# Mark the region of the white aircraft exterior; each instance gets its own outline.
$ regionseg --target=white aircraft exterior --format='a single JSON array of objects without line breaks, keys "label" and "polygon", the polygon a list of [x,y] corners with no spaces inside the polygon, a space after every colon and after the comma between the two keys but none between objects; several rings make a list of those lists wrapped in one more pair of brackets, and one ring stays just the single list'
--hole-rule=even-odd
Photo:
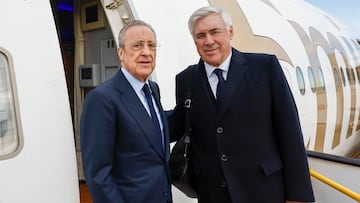
[{"label": "white aircraft exterior", "polygon": [[0,148],[0,203],[58,203],[79,202],[78,176],[77,174],[73,128],[62,59],[55,25],[49,2],[43,1],[9,1],[0,1],[0,96],[1,101],[0,118],[1,125]]},{"label": "white aircraft exterior", "polygon": [[[354,31],[326,13],[301,0],[184,0],[180,1],[158,0],[147,1],[139,0],[124,1],[118,0],[100,0],[100,6],[105,15],[98,20],[107,21],[108,29],[116,43],[119,30],[131,19],[142,19],[151,24],[157,32],[157,39],[161,45],[157,53],[157,67],[151,78],[160,84],[162,100],[165,109],[172,109],[175,104],[175,75],[189,65],[197,63],[199,57],[187,27],[187,21],[192,12],[198,8],[208,5],[220,6],[231,12],[235,35],[231,45],[244,52],[258,52],[275,54],[278,58],[292,90],[298,109],[307,150],[345,157],[354,156],[360,149],[360,31]],[[77,163],[76,150],[75,143],[79,138],[79,121],[82,103],[86,89],[81,87],[81,73],[79,68],[87,62],[84,56],[84,33],[79,32],[81,25],[75,21],[75,80],[74,95],[75,103],[74,118],[71,117],[69,98],[60,47],[51,6],[48,1],[30,0],[1,0],[0,5],[0,180],[0,203],[49,203],[80,203],[78,179],[82,179],[81,163]],[[105,62],[112,61],[118,62],[115,53],[101,52],[111,59],[99,62],[101,70],[97,76],[103,81],[112,75],[114,66],[106,66]],[[195,202],[174,189],[174,202]],[[356,190],[360,179],[359,174],[350,174],[349,186]],[[80,3],[74,2],[74,15],[81,15]],[[315,190],[315,197],[327,196],[327,190]],[[82,1],[84,5],[96,5],[96,1]],[[116,46],[109,51],[115,51]]]}]

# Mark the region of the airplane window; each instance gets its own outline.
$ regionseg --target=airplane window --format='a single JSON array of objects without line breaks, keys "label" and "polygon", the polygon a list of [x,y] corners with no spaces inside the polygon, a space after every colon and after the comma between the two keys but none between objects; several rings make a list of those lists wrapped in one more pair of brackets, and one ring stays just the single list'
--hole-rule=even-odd
[{"label": "airplane window", "polygon": [[305,94],[305,84],[303,75],[302,70],[298,67],[296,67],[296,73],[298,85],[300,93],[303,95]]},{"label": "airplane window", "polygon": [[356,82],[356,78],[353,68],[349,68],[349,70],[352,80],[353,84],[357,83]]},{"label": "airplane window", "polygon": [[351,77],[352,81],[352,84],[355,84],[356,82],[356,80],[354,72],[352,68],[349,68],[349,73]]},{"label": "airplane window", "polygon": [[347,68],[345,68],[346,73],[348,80],[349,84],[352,84],[352,81],[349,73],[349,69]]},{"label": "airplane window", "polygon": [[360,83],[360,67],[358,67],[360,66],[356,67],[356,74],[358,79],[358,83]]},{"label": "airplane window", "polygon": [[343,83],[344,88],[346,85],[345,75],[342,67],[340,67],[340,72]]},{"label": "airplane window", "polygon": [[347,77],[348,77],[349,84],[355,84],[355,76],[352,69],[350,68],[346,68]]},{"label": "airplane window", "polygon": [[13,97],[10,69],[9,63],[8,61],[8,57],[0,51],[0,160],[9,158],[15,156],[19,152],[22,145],[20,139],[19,133],[18,133],[14,102]]},{"label": "airplane window", "polygon": [[[355,47],[359,47],[360,43],[360,40],[356,40],[352,39],[351,40],[355,46]],[[358,48],[357,48],[358,50],[360,49]]]},{"label": "airplane window", "polygon": [[308,76],[310,84],[310,85],[312,92],[315,92],[316,88],[315,78],[314,75],[313,71],[311,67],[308,67],[307,72],[308,72]]},{"label": "airplane window", "polygon": [[322,67],[318,67],[317,69],[320,82],[320,86],[321,90],[325,90],[325,81],[322,69],[320,68]]}]

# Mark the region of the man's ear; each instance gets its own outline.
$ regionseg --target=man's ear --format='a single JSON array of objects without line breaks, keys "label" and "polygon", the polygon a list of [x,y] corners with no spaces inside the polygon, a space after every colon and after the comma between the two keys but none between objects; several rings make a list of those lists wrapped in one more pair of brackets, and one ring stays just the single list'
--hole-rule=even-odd
[{"label": "man's ear", "polygon": [[230,39],[233,39],[234,34],[233,30],[233,26],[230,26],[229,31],[230,35]]},{"label": "man's ear", "polygon": [[124,52],[123,48],[117,48],[117,52],[120,60],[121,62],[123,57]]}]

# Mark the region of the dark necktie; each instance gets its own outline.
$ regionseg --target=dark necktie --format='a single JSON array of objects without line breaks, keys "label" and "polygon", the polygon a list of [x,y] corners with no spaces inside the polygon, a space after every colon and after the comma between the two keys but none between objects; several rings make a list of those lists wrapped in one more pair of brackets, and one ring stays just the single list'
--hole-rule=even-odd
[{"label": "dark necktie", "polygon": [[222,73],[224,71],[218,68],[217,67],[214,71],[214,72],[217,76],[218,78],[218,82],[216,90],[216,97],[219,102],[222,98],[224,92],[225,86],[226,81],[224,79]]},{"label": "dark necktie", "polygon": [[146,83],[141,90],[144,92],[145,96],[146,99],[150,110],[151,118],[155,128],[156,132],[160,137],[161,139],[161,144],[163,150],[163,138],[161,131],[160,126],[157,115],[155,111],[154,106],[152,100],[152,98],[149,87]]},{"label": "dark necktie", "polygon": [[[153,105],[151,93],[148,85],[146,83],[141,90],[144,92],[150,111],[152,120],[155,127],[156,133],[160,136],[162,149],[164,150],[164,142],[157,115],[156,113]],[[168,184],[167,191],[167,198],[168,202],[171,202],[171,192],[170,187]]]}]

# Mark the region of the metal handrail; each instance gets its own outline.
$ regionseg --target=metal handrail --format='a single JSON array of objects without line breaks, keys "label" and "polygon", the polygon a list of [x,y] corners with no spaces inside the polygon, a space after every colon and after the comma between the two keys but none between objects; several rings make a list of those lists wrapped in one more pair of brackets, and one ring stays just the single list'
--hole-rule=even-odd
[{"label": "metal handrail", "polygon": [[324,176],[310,168],[310,175],[315,178],[330,186],[339,191],[350,197],[355,200],[359,201],[360,203],[360,194],[357,193],[332,180]]},{"label": "metal handrail", "polygon": [[356,152],[352,157],[352,158],[356,158],[360,156],[360,151]]}]

